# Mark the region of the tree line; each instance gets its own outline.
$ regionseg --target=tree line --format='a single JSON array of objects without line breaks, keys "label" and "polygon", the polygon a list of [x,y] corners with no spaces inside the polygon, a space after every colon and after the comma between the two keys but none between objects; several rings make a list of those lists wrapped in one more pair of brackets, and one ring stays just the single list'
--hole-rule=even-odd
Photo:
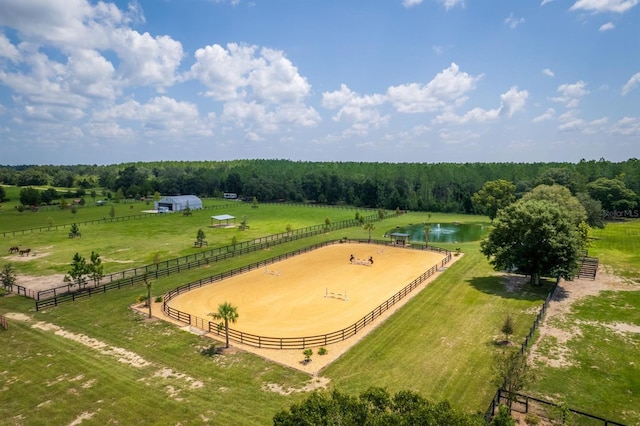
[{"label": "tree line", "polygon": [[[249,199],[256,198],[262,202],[283,201],[337,204],[342,203],[362,207],[460,213],[481,213],[472,199],[487,181],[505,180],[513,183],[518,198],[540,184],[566,186],[574,195],[585,194],[600,202],[606,211],[638,209],[640,188],[640,160],[633,158],[622,162],[612,162],[605,160],[581,160],[577,163],[379,163],[353,162],[306,162],[283,160],[250,160],[187,162],[176,161],[127,163],[101,166],[93,165],[56,166],[50,165],[16,166],[0,166],[0,183],[25,187],[46,186],[69,188],[88,194],[97,189],[100,196],[110,197],[117,195],[133,200],[159,193],[164,195],[191,194],[206,197],[221,197],[226,191]],[[55,198],[51,192],[44,197]],[[5,197],[0,192],[0,202]]]}]

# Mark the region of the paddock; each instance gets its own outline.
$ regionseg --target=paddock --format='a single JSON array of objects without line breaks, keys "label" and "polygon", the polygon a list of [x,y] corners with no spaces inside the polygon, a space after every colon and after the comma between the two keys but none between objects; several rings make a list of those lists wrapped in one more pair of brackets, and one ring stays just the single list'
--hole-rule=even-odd
[{"label": "paddock", "polygon": [[[235,330],[259,336],[280,338],[314,336],[335,332],[354,324],[397,293],[430,268],[441,264],[444,253],[387,246],[381,251],[381,246],[370,244],[346,243],[331,245],[269,265],[268,269],[257,269],[181,294],[167,302],[170,307],[208,321],[213,319],[207,314],[216,311],[221,303],[228,302],[237,307],[239,317],[236,323],[229,326]],[[355,263],[350,261],[352,255],[357,259],[373,259],[373,264]],[[329,293],[347,295],[349,297],[326,297]]]}]

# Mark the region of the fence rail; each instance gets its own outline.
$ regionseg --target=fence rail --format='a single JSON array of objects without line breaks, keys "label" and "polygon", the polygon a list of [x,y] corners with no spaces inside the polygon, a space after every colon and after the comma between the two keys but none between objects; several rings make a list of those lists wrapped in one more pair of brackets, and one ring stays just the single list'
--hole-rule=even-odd
[{"label": "fence rail", "polygon": [[[533,339],[535,333],[540,324],[543,320],[549,305],[553,298],[560,282],[560,277],[558,277],[548,294],[537,315],[532,325],[519,350],[519,356],[524,356],[525,353]],[[495,413],[495,410],[499,404],[499,396],[501,391],[505,391],[502,386],[495,393],[484,416],[488,423],[492,419]]]},{"label": "fence rail", "polygon": [[[333,230],[338,230],[358,225],[362,222],[352,219],[329,225],[317,225],[288,232],[263,237],[232,245],[166,261],[156,265],[149,265],[123,271],[105,276],[101,281],[107,283],[88,283],[80,289],[76,289],[71,284],[41,291],[36,294],[35,310],[56,306],[63,302],[73,301],[77,299],[135,284],[143,281],[144,277],[157,278],[166,276],[255,251],[266,249],[276,245],[316,235]],[[365,222],[380,221],[379,215],[373,215],[364,218]]]},{"label": "fence rail", "polygon": [[578,424],[587,426],[591,425],[618,426],[625,426],[624,424],[587,413],[574,409],[561,407],[557,404],[527,395],[500,389],[496,395],[496,405],[502,404],[510,407],[511,411],[527,414],[533,414],[539,417],[546,418],[555,418],[563,424]]},{"label": "fence rail", "polygon": [[[273,337],[261,336],[243,332],[229,328],[229,338],[236,342],[259,348],[280,349],[302,349],[310,347],[327,345],[343,341],[355,335],[408,295],[417,287],[438,271],[438,267],[444,267],[451,259],[451,252],[437,247],[410,246],[405,249],[430,250],[445,253],[445,259],[430,268],[406,286],[355,323],[341,330],[321,335],[298,337]],[[168,316],[176,320],[218,335],[221,333],[217,323],[183,312],[169,306],[167,302],[179,295],[224,279],[256,269],[262,268],[270,264],[324,247],[342,242],[369,243],[384,245],[388,245],[389,241],[371,240],[346,240],[342,239],[319,243],[242,267],[183,285],[172,290],[164,295],[163,312]]]},{"label": "fence rail", "polygon": [[[17,235],[24,235],[38,232],[53,231],[60,229],[65,229],[72,226],[74,223],[78,225],[89,225],[100,224],[142,219],[154,217],[158,217],[158,213],[139,213],[138,214],[110,217],[103,216],[103,219],[97,219],[82,221],[76,221],[65,224],[61,224],[16,230],[2,231],[0,234],[3,237],[13,237]],[[284,203],[270,202],[261,204],[296,206],[329,208],[359,210],[374,210],[367,208],[356,208],[352,206],[331,205],[323,204],[297,203]],[[209,206],[203,206],[200,210],[212,210],[227,209],[239,206],[237,205],[249,206],[251,203],[236,203],[230,204]]]},{"label": "fence rail", "polygon": [[[484,416],[487,423],[493,418],[496,409],[500,404],[511,402],[510,410],[515,411],[524,412],[517,408],[520,405],[524,405],[525,413],[529,413],[529,401],[539,402],[548,406],[559,407],[555,404],[522,394],[508,391],[503,387],[498,389],[494,395]],[[528,334],[521,345],[519,352],[519,356],[524,356],[530,344],[533,340],[533,337],[540,324],[543,320],[550,303],[553,299],[558,288],[561,279],[558,277],[546,298],[532,325]],[[596,420],[599,423],[587,423],[590,424],[599,424],[619,426],[624,426],[623,424],[602,418],[573,409],[568,409],[568,411],[580,416],[584,419]],[[523,397],[524,402],[516,400]],[[517,402],[515,410],[513,402]],[[586,424],[582,422],[579,424]]]}]

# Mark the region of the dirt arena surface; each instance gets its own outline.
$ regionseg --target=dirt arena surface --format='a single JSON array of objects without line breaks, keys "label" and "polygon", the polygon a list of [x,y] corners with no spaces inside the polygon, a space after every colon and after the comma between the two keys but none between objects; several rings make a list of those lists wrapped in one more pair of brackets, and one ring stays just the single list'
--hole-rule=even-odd
[{"label": "dirt arena surface", "polygon": [[[355,323],[433,266],[440,265],[444,255],[436,252],[406,249],[390,246],[345,243],[329,246],[270,265],[265,269],[255,270],[179,295],[167,303],[172,307],[207,320],[212,319],[206,314],[216,311],[220,303],[229,302],[238,308],[239,319],[230,327],[236,330],[266,337],[297,337],[321,335],[341,330]],[[231,342],[233,347],[251,352],[272,360],[313,374],[334,360],[399,308],[440,273],[437,273],[355,336],[343,342],[325,346],[329,354],[320,356],[315,349],[311,364],[302,364],[302,350],[257,349]],[[160,304],[154,304],[154,316],[167,319],[162,313]],[[346,294],[347,301],[337,297],[326,297],[328,292]],[[351,254],[357,259],[365,261],[363,265],[350,262]],[[199,332],[191,327],[180,324],[187,330]],[[373,264],[366,262],[372,256]],[[225,338],[221,336],[210,336],[218,339]],[[452,262],[459,257],[452,257]]]}]

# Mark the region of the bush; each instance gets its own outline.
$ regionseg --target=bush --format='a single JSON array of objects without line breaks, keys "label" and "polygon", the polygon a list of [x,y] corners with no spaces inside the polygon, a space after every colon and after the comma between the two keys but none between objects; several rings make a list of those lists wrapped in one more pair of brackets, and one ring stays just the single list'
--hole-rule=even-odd
[{"label": "bush", "polygon": [[318,349],[318,355],[324,355],[328,354],[328,350],[326,348],[322,347]]},{"label": "bush", "polygon": [[540,423],[540,419],[537,415],[530,413],[529,413],[525,416],[525,420],[524,418],[526,424],[532,426],[538,425]]},{"label": "bush", "polygon": [[211,357],[217,354],[217,350],[215,342],[214,344],[212,344],[207,348],[201,350],[201,355]]},{"label": "bush", "polygon": [[161,303],[163,301],[162,296],[158,296],[155,298],[155,302],[157,303]]}]

